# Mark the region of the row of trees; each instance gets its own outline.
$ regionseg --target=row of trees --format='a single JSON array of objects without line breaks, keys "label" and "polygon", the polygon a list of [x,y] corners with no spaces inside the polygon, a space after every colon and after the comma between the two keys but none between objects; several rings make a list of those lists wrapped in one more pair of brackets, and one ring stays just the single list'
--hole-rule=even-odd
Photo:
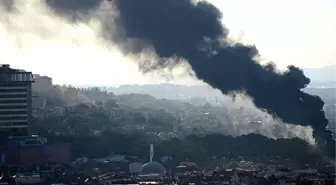
[{"label": "row of trees", "polygon": [[305,163],[312,163],[320,160],[321,156],[318,151],[304,141],[297,139],[282,139],[274,140],[258,135],[252,135],[242,136],[234,138],[229,136],[219,135],[215,135],[199,136],[191,135],[183,139],[155,140],[152,137],[139,132],[135,133],[125,133],[114,131],[106,131],[98,136],[84,136],[62,135],[49,135],[48,137],[50,142],[71,142],[73,145],[73,156],[85,155],[91,157],[100,157],[108,155],[110,152],[141,157],[146,159],[148,156],[149,144],[154,142],[155,146],[155,155],[158,159],[164,156],[169,156],[179,161],[188,160],[202,162],[208,158],[214,156],[218,157],[235,158],[239,157],[250,158],[260,158],[264,159],[271,158],[295,161]]}]

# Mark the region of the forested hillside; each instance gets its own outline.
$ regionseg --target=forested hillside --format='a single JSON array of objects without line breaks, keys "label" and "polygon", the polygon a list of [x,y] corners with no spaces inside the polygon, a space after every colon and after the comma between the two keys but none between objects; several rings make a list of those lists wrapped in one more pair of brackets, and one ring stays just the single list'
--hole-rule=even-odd
[{"label": "forested hillside", "polygon": [[160,156],[168,155],[177,158],[195,158],[195,160],[202,160],[209,156],[215,156],[236,157],[240,156],[253,157],[258,157],[262,156],[288,158],[307,161],[318,158],[321,154],[306,142],[296,137],[307,140],[305,130],[271,120],[258,115],[249,107],[237,106],[226,106],[209,102],[206,98],[176,99],[162,99],[146,94],[119,94],[103,91],[97,88],[88,89],[53,85],[50,78],[38,76],[33,87],[34,95],[34,121],[31,125],[31,130],[42,135],[48,136],[51,142],[69,141],[74,144],[74,156],[87,155],[94,157],[106,155],[111,152],[115,152],[141,156],[147,155],[148,143],[155,142],[157,146],[156,153]]}]

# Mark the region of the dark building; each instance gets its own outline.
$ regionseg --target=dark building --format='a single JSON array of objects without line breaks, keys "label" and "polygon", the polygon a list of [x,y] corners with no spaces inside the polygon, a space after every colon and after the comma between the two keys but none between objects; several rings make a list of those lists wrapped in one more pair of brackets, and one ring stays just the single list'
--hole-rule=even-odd
[{"label": "dark building", "polygon": [[4,138],[10,136],[28,136],[28,124],[32,118],[32,90],[31,86],[34,81],[33,73],[17,69],[13,69],[8,65],[2,65],[0,68],[0,137]]},{"label": "dark building", "polygon": [[12,165],[19,165],[23,166],[38,165],[44,164],[50,162],[69,165],[71,161],[71,145],[67,143],[61,144],[48,144],[47,139],[39,136],[23,136],[21,137],[15,137],[8,139],[5,145],[3,155],[2,153],[2,158],[1,162],[5,164]]}]

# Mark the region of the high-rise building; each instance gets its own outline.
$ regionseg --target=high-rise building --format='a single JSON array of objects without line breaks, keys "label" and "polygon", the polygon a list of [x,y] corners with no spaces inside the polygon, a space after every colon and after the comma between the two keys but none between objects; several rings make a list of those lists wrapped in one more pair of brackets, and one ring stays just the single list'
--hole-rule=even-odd
[{"label": "high-rise building", "polygon": [[1,137],[16,136],[28,136],[28,123],[31,122],[32,116],[32,90],[31,86],[34,81],[33,73],[17,69],[13,69],[8,65],[1,65],[0,68],[0,133]]}]

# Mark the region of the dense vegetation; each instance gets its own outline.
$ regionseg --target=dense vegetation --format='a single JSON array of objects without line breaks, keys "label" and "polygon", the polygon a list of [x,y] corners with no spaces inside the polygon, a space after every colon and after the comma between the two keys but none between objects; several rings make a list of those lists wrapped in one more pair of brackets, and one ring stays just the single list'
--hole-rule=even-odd
[{"label": "dense vegetation", "polygon": [[[227,114],[233,113],[222,107],[215,107],[209,104],[196,105],[184,101],[157,99],[151,96],[142,94],[115,95],[95,88],[89,89],[82,89],[71,87],[54,86],[50,79],[43,77],[38,79],[33,88],[34,93],[38,98],[38,107],[34,112],[34,121],[31,125],[32,131],[48,137],[50,142],[71,142],[73,146],[73,157],[84,155],[92,157],[99,157],[107,155],[111,152],[122,154],[133,155],[147,158],[149,144],[154,142],[156,157],[169,156],[177,160],[186,160],[203,161],[209,157],[216,156],[222,158],[236,158],[240,156],[247,158],[272,158],[286,160],[290,159],[302,162],[314,162],[321,158],[321,154],[317,149],[301,139],[271,139],[258,134],[251,134],[233,137],[221,132],[214,132],[213,130],[219,129],[218,125],[214,124],[218,118],[212,117],[207,113],[223,112]],[[204,127],[191,127],[198,124]],[[232,120],[227,118],[226,123]],[[196,118],[195,120],[185,121]],[[187,114],[181,116],[181,113]]]},{"label": "dense vegetation", "polygon": [[318,151],[304,141],[299,139],[283,139],[273,140],[256,134],[252,134],[245,136],[235,137],[220,135],[208,135],[204,136],[190,135],[183,139],[174,138],[167,140],[156,140],[152,137],[141,132],[125,133],[117,131],[105,131],[98,135],[62,135],[48,134],[49,142],[71,142],[73,145],[73,157],[83,155],[93,157],[104,157],[112,152],[122,154],[142,157],[146,159],[148,155],[148,145],[154,141],[155,145],[155,153],[157,158],[164,156],[170,156],[174,159],[179,161],[186,160],[190,160],[200,162],[204,161],[209,157],[215,156],[219,157],[234,158],[243,157],[246,159],[257,158],[259,157],[265,160],[271,158],[308,163],[313,163],[321,159]]},{"label": "dense vegetation", "polygon": [[[131,115],[126,117],[126,112],[123,120],[117,119],[108,115],[104,107],[84,104],[80,104],[65,110],[64,114],[48,110],[40,110],[31,126],[32,130],[40,134],[48,137],[50,142],[71,142],[73,145],[73,157],[83,155],[93,157],[100,157],[105,156],[112,152],[143,157],[147,158],[148,152],[148,145],[153,142],[156,144],[156,156],[170,156],[174,159],[179,160],[183,160],[187,159],[197,161],[203,161],[208,157],[213,156],[234,158],[240,156],[247,158],[256,157],[272,157],[284,159],[291,159],[296,161],[309,162],[316,161],[320,156],[318,152],[314,148],[304,141],[299,139],[281,139],[275,140],[256,134],[252,134],[245,136],[236,137],[213,134],[205,135],[194,129],[193,134],[181,139],[173,138],[163,140],[154,133],[149,132],[137,131],[125,129],[122,125],[125,122],[130,122],[134,119],[139,122],[141,118]],[[153,124],[167,124],[164,122],[153,121]]]}]

